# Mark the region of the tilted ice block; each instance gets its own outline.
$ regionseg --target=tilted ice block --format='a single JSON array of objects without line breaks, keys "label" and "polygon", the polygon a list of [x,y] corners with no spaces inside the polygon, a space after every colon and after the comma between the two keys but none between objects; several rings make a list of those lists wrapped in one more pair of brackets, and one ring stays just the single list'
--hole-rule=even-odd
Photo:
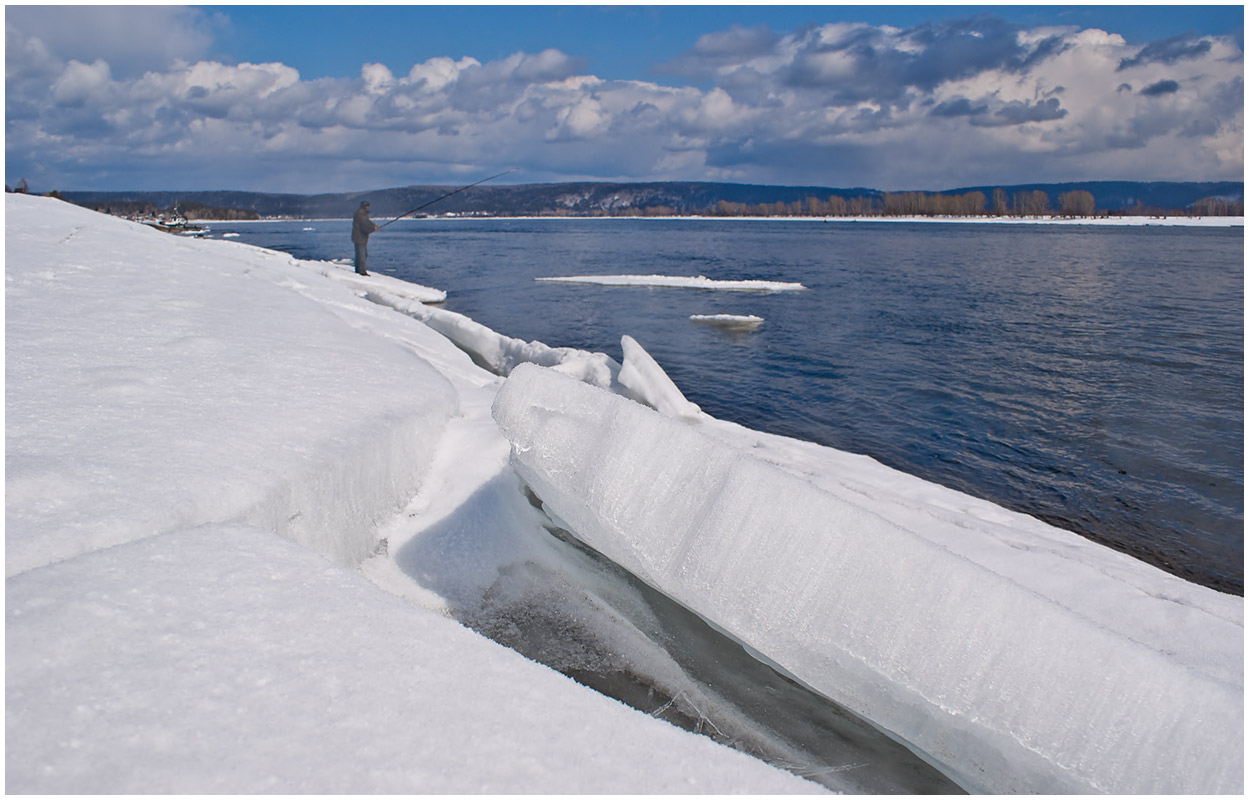
[{"label": "tilted ice block", "polygon": [[365,296],[372,301],[392,307],[419,320],[445,337],[470,356],[479,366],[498,375],[507,376],[518,364],[531,363],[552,368],[592,384],[606,388],[614,386],[621,366],[607,355],[566,347],[551,347],[539,341],[528,342],[503,335],[464,315],[443,309],[433,308],[415,301],[398,301],[384,293],[369,291]]},{"label": "tilted ice block", "polygon": [[[561,523],[590,545],[733,636],[805,684],[891,731],[970,790],[993,792],[1221,793],[1243,789],[1243,680],[1224,671],[1196,669],[1125,634],[1131,620],[1111,630],[1078,613],[1082,603],[1133,589],[1110,580],[1056,598],[1027,588],[860,507],[636,403],[536,366],[520,366],[495,398],[494,417],[512,444],[514,466]],[[1178,579],[1141,563],[1141,570],[1156,573],[1156,618],[1176,617],[1166,587]],[[1227,635],[1228,620],[1209,620],[1211,635]],[[1186,625],[1204,624],[1200,614],[1183,617]]]},{"label": "tilted ice block", "polygon": [[680,390],[647,351],[630,336],[624,335],[621,340],[623,362],[617,378],[622,394],[645,404],[670,417],[697,419],[700,412],[699,407],[685,398]]}]

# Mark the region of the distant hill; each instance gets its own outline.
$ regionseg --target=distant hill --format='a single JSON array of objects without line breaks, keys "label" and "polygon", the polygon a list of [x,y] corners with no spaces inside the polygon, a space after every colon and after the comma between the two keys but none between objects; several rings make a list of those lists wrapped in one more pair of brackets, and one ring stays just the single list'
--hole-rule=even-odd
[{"label": "distant hill", "polygon": [[[430,214],[513,216],[559,215],[586,216],[621,214],[700,214],[745,207],[786,214],[781,204],[801,204],[813,198],[822,201],[837,198],[859,201],[858,209],[878,205],[886,193],[874,189],[803,186],[776,186],[699,182],[614,183],[580,182],[502,186],[481,185],[464,191],[429,207]],[[374,218],[395,217],[457,188],[445,186],[410,186],[361,192],[305,195],[231,191],[156,191],[110,192],[65,191],[62,197],[78,205],[104,210],[125,203],[142,203],[164,208],[193,203],[220,209],[233,209],[270,218],[349,218],[362,200],[369,200]],[[1076,190],[1092,193],[1098,211],[1121,213],[1133,210],[1143,213],[1156,211],[1183,212],[1199,200],[1212,197],[1243,205],[1243,182],[1127,182],[1119,181],[967,187],[939,193],[947,196],[981,192],[990,198],[998,188],[1011,197],[1022,192],[1046,192],[1052,207],[1057,208],[1059,195]]]}]

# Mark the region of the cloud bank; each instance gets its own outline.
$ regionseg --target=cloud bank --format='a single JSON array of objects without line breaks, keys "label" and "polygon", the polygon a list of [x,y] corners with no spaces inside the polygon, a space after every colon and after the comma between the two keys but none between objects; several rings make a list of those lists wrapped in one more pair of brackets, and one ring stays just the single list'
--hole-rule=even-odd
[{"label": "cloud bank", "polygon": [[397,75],[381,64],[363,64],[358,78],[306,80],[284,63],[223,63],[210,57],[213,20],[187,9],[143,8],[144,37],[128,35],[122,9],[82,8],[85,20],[53,25],[34,7],[9,10],[6,20],[6,167],[9,181],[26,176],[35,188],[219,188],[312,192],[459,181],[498,167],[519,167],[518,180],[703,180],[894,189],[943,189],[980,184],[1096,179],[1229,180],[1243,178],[1243,53],[1233,38],[1180,36],[1133,47],[1112,32],[1064,27],[1024,30],[988,15],[909,28],[840,23],[808,26],[785,34],[759,26],[708,33],[660,70],[687,82],[682,87],[641,80],[603,80],[586,73],[583,61],[558,50],[515,54],[497,61],[432,57]]}]

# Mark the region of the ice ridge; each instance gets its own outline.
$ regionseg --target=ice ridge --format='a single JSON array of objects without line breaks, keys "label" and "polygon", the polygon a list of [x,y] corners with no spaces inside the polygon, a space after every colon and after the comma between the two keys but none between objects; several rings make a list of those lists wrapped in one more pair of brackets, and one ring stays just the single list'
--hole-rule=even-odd
[{"label": "ice ridge", "polygon": [[[495,419],[513,446],[513,466],[549,508],[581,540],[820,692],[881,726],[938,765],[966,789],[994,793],[1211,793],[1240,791],[1243,783],[1243,680],[1201,674],[1161,648],[1145,647],[1148,636],[1131,637],[1132,619],[1111,629],[1072,612],[1071,607],[1104,601],[1127,589],[1118,582],[1090,580],[1065,597],[1048,596],[1043,582],[1030,588],[895,523],[641,405],[535,366],[515,368],[494,402]],[[1225,634],[1226,619],[1198,612],[1175,618],[1173,626],[1206,626],[1212,636]],[[1168,582],[1180,580],[1141,563],[1141,574],[1165,595]],[[1172,615],[1175,605],[1159,601],[1141,615]]]}]

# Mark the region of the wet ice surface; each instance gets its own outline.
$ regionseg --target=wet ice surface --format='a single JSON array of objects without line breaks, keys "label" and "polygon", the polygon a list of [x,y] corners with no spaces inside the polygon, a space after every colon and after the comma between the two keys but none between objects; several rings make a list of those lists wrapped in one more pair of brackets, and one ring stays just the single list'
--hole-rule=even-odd
[{"label": "wet ice surface", "polygon": [[[646,585],[576,540],[571,534],[553,525],[549,529],[553,536],[581,553],[619,585],[619,591],[635,593],[640,600],[625,606],[646,611],[631,621],[681,666],[690,681],[690,693],[679,690],[673,697],[642,677],[604,665],[600,668],[567,666],[560,670],[584,684],[685,729],[700,733],[839,792],[922,794],[963,793],[961,789],[932,766],[864,720],[767,665],[692,612]],[[507,619],[515,636],[492,637],[541,662],[553,639],[562,639],[569,631],[545,626],[539,612],[537,624],[528,616]]]}]

